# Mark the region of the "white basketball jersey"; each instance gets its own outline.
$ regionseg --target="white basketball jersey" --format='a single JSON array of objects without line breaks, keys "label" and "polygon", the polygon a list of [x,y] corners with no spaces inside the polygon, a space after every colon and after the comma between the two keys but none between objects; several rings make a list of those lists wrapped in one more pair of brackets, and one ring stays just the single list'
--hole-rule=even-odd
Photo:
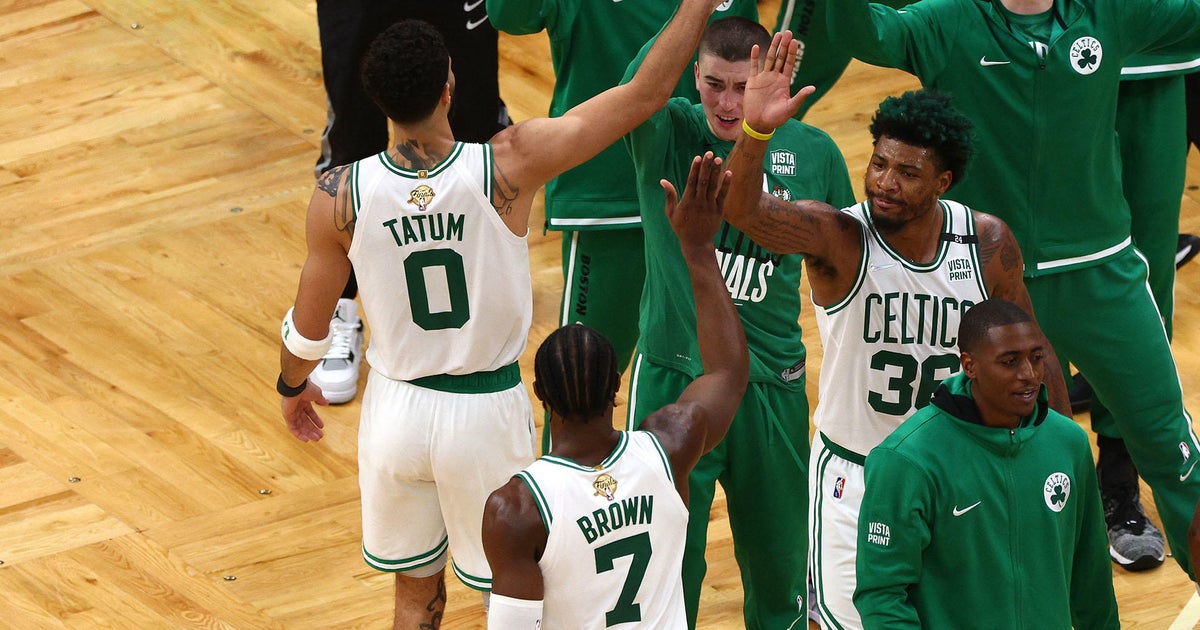
[{"label": "white basketball jersey", "polygon": [[814,306],[823,347],[819,385],[819,400],[813,424],[831,441],[864,457],[915,410],[926,405],[941,380],[960,370],[956,340],[961,316],[969,307],[988,297],[971,209],[954,201],[940,200],[945,223],[935,258],[927,264],[915,264],[895,252],[872,225],[868,201],[841,210],[865,225],[862,256],[854,286],[843,300],[828,307]]},{"label": "white basketball jersey", "polygon": [[397,381],[441,374],[461,375],[501,368],[518,360],[525,347],[532,318],[532,296],[527,241],[509,231],[491,204],[492,146],[459,142],[442,162],[425,172],[398,167],[385,152],[352,164],[351,179],[356,225],[349,253],[359,285],[362,303],[371,334],[366,357],[372,368]]},{"label": "white basketball jersey", "polygon": [[681,577],[683,551],[688,513],[675,485],[668,459],[656,437],[646,431],[621,432],[617,448],[596,468],[551,455],[544,456],[516,475],[526,483],[535,499],[548,532],[546,547],[539,562],[544,582],[543,630],[582,630],[614,628],[683,629],[686,623]]}]

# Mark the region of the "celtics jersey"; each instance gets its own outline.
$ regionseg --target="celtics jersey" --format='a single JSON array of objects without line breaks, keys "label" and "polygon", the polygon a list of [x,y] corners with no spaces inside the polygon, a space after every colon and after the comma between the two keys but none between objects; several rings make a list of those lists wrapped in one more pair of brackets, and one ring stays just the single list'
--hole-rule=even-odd
[{"label": "celtics jersey", "polygon": [[688,516],[687,508],[678,493],[668,457],[656,437],[647,431],[620,432],[617,447],[598,467],[582,466],[568,459],[551,455],[544,456],[516,475],[527,485],[535,500],[547,530],[547,542],[539,563],[544,583],[543,629],[550,630],[580,630],[618,628],[686,629],[681,576],[684,540]]},{"label": "celtics jersey", "polygon": [[926,405],[940,381],[961,370],[956,347],[960,318],[969,307],[987,298],[972,210],[957,202],[942,200],[938,203],[945,219],[936,257],[929,263],[915,264],[894,251],[871,223],[869,201],[842,210],[863,224],[863,250],[853,287],[845,298],[829,307],[814,306],[824,352],[819,383],[820,398],[814,416],[815,426],[833,443],[864,457],[914,411]]},{"label": "celtics jersey", "polygon": [[493,168],[491,145],[456,143],[448,156],[430,170],[412,171],[396,165],[385,151],[351,165],[351,184],[356,223],[349,255],[356,274],[364,310],[371,332],[366,358],[374,369],[391,379],[408,380],[439,374],[461,375],[494,370],[515,362],[524,350],[532,318],[532,293],[526,237],[513,235],[490,204]]}]

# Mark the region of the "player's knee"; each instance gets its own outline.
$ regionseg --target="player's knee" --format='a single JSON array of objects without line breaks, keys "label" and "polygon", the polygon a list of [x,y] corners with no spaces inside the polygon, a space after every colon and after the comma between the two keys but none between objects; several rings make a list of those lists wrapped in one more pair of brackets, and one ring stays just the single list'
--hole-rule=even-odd
[{"label": "player's knee", "polygon": [[445,569],[448,559],[448,552],[443,552],[435,561],[417,568],[397,572],[397,574],[410,578],[419,579],[432,577],[439,574]]}]

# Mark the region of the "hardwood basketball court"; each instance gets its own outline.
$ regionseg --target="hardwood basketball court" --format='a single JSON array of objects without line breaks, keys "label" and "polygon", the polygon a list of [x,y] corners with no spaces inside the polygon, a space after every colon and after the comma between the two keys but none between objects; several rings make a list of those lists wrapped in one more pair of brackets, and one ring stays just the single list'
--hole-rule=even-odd
[{"label": "hardwood basketball court", "polygon": [[[393,580],[360,560],[356,446],[357,403],[326,409],[327,437],[318,444],[300,444],[285,430],[272,386],[278,371],[279,320],[292,301],[304,253],[303,223],[325,111],[313,2],[300,0],[6,0],[0,6],[0,381],[0,626],[16,628],[380,628],[390,624]],[[871,146],[866,124],[879,99],[917,86],[909,75],[856,64],[806,118],[839,142],[857,189]],[[1113,571],[1124,625],[1139,628],[1191,627],[1200,612],[1186,608],[1195,590],[1170,559],[1163,568],[1142,574]],[[545,37],[502,38],[502,93],[516,120],[546,113],[552,81]],[[722,498],[714,508],[700,626],[706,628],[741,628],[741,591]],[[1190,408],[1200,410],[1200,263],[1191,263],[1178,276],[1175,349]],[[523,366],[531,374],[532,350],[555,324],[561,283],[558,237],[541,233],[540,203],[531,236],[536,318]],[[486,624],[478,596],[451,578],[445,628],[476,628]],[[1182,229],[1200,233],[1200,155],[1190,156]],[[814,403],[820,349],[810,306],[802,318],[810,354],[809,393]],[[764,22],[774,21],[774,0],[761,3]]]}]

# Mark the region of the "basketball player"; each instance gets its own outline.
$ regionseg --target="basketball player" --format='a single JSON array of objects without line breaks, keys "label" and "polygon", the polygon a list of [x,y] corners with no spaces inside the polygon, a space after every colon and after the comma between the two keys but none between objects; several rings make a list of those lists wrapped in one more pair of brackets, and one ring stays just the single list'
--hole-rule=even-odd
[{"label": "basketball player", "polygon": [[1191,577],[1187,534],[1200,494],[1200,446],[1184,404],[1181,384],[1160,314],[1147,286],[1148,266],[1131,239],[1131,211],[1122,191],[1120,150],[1115,131],[1121,67],[1135,54],[1169,49],[1182,53],[1200,51],[1200,2],[1189,0],[979,0],[970,2],[923,0],[898,11],[864,0],[846,0],[828,5],[830,31],[861,61],[912,72],[928,87],[953,95],[959,108],[975,123],[981,149],[977,167],[954,192],[963,202],[984,205],[1006,221],[1013,231],[1025,259],[1025,281],[1041,325],[1062,361],[1074,363],[1110,411],[1138,471],[1151,488],[1173,558]]},{"label": "basketball player", "polygon": [[[684,587],[690,625],[695,625],[706,564],[704,558],[710,509],[718,480],[726,494],[735,555],[742,573],[744,619],[747,630],[787,628],[804,621],[807,586],[807,553],[803,539],[796,536],[807,521],[808,403],[805,392],[805,352],[799,327],[801,258],[796,255],[781,255],[725,223],[712,243],[745,329],[751,357],[748,392],[726,439],[698,463],[691,476],[688,537],[684,565]],[[687,385],[701,373],[696,345],[693,299],[677,243],[663,214],[659,180],[664,177],[680,188],[693,158],[708,151],[725,156],[741,133],[742,93],[750,71],[750,51],[755,44],[765,49],[773,39],[760,24],[739,18],[712,21],[702,40],[695,69],[700,105],[677,97],[626,138],[638,176],[643,231],[646,239],[647,278],[640,308],[640,337],[631,378],[628,424],[636,429],[648,414],[675,401]],[[819,199],[838,206],[853,203],[853,194],[844,160],[828,134],[796,120],[781,127],[770,148],[767,182],[771,193],[786,199]]]},{"label": "basketball player", "polygon": [[[959,320],[965,310],[989,297],[1003,297],[1033,312],[1021,275],[1021,253],[1003,221],[941,197],[962,176],[972,152],[970,121],[950,107],[947,97],[922,90],[883,100],[870,126],[875,146],[864,178],[867,201],[841,210],[820,201],[785,202],[761,191],[763,155],[775,127],[786,122],[811,88],[788,98],[793,49],[766,51],[764,64],[756,50],[743,104],[744,131],[728,162],[734,176],[725,219],[774,252],[804,254],[824,351],[809,471],[809,547],[817,610],[826,628],[861,627],[853,602],[859,505],[864,491],[863,463],[867,454],[916,409],[925,406],[938,383],[961,369],[953,347]],[[1060,409],[1070,410],[1062,375],[1053,371]]]},{"label": "basketball player", "polygon": [[488,494],[534,458],[533,412],[516,363],[526,344],[533,312],[526,239],[532,199],[541,184],[611,144],[667,101],[671,83],[691,56],[715,0],[684,0],[672,22],[666,26],[645,67],[632,82],[604,93],[555,119],[532,119],[504,130],[484,145],[457,143],[447,121],[456,83],[448,54],[437,30],[423,21],[403,21],[385,31],[369,48],[363,63],[364,86],[392,121],[394,147],[377,155],[328,172],[319,182],[308,208],[308,251],[294,308],[285,316],[278,388],[288,429],[301,441],[321,439],[323,422],[312,406],[326,399],[306,377],[326,351],[330,318],[353,264],[373,335],[367,354],[371,369],[362,406],[359,436],[359,468],[363,515],[363,556],[373,568],[396,573],[396,625],[438,627],[445,602],[444,572],[449,550],[456,575],[468,586],[486,591],[491,581],[480,537],[483,504]]},{"label": "basketball player", "polygon": [[1050,349],[1029,312],[1005,300],[989,299],[974,306],[963,316],[957,337],[963,371],[940,384],[930,403],[906,421],[868,455],[858,554],[859,582],[854,598],[866,629],[924,628],[930,630],[990,629],[1105,630],[1121,627],[1110,573],[1102,508],[1087,435],[1073,420],[1047,408],[1043,381]]},{"label": "basketball player", "polygon": [[[482,144],[511,122],[499,94],[497,31],[492,27],[482,3],[432,2],[425,0],[318,0],[316,7],[323,83],[327,101],[327,122],[321,140],[321,154],[314,170],[318,179],[332,167],[346,165],[386,150],[389,145],[389,120],[362,88],[360,60],[371,41],[390,25],[402,19],[420,19],[432,24],[441,32],[452,57],[457,60],[455,106],[449,115],[451,128],[457,140]],[[363,344],[363,322],[358,313],[356,277],[351,272],[331,322],[333,344],[309,377],[332,404],[351,402],[357,395]]]},{"label": "basketball player", "polygon": [[674,187],[665,180],[666,212],[683,253],[695,299],[698,337],[703,373],[684,390],[678,401],[651,414],[636,432],[613,429],[614,398],[621,382],[614,347],[595,330],[577,323],[558,329],[544,341],[536,354],[534,392],[550,413],[553,450],[490,495],[484,514],[483,541],[494,577],[488,630],[549,629],[600,630],[621,624],[658,629],[683,629],[686,625],[681,577],[684,536],[687,527],[688,475],[701,454],[712,449],[724,436],[747,384],[748,356],[744,334],[712,252],[712,239],[721,223],[720,206],[729,180],[710,152],[693,162],[681,200],[676,208]]}]

